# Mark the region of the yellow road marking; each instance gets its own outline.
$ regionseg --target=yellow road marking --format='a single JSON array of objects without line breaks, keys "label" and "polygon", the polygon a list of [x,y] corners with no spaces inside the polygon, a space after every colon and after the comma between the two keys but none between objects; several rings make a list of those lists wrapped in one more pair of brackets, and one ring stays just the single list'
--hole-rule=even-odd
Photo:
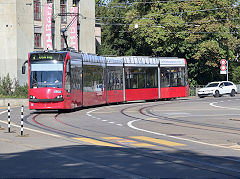
[{"label": "yellow road marking", "polygon": [[102,146],[115,147],[121,147],[121,146],[109,143],[96,140],[88,138],[72,138],[74,139],[89,143],[96,145]]},{"label": "yellow road marking", "polygon": [[[8,120],[2,120],[3,122],[8,123]],[[13,125],[17,124],[13,122],[11,120],[10,123],[11,124],[15,124]]]},{"label": "yellow road marking", "polygon": [[0,109],[8,109],[8,107],[0,107]]},{"label": "yellow road marking", "polygon": [[121,144],[129,144],[133,146],[140,147],[147,147],[156,146],[151,144],[145,143],[140,143],[136,141],[128,139],[121,138],[117,137],[102,137],[103,139],[112,140],[117,140],[115,141]]},{"label": "yellow road marking", "polygon": [[103,139],[110,140],[118,140],[123,138],[115,137],[102,137]]},{"label": "yellow road marking", "polygon": [[182,144],[178,143],[165,140],[157,139],[149,137],[141,136],[130,136],[130,138],[132,138],[142,140],[151,142],[160,144],[170,146],[185,146],[185,144]]},{"label": "yellow road marking", "polygon": [[[8,109],[8,107],[0,107],[0,109]],[[21,106],[11,106],[11,108],[14,108],[19,107]]]},{"label": "yellow road marking", "polygon": [[147,120],[155,120],[159,118],[157,118],[147,118]]},{"label": "yellow road marking", "polygon": [[126,139],[122,139],[124,140],[119,140],[116,142],[128,143],[130,143],[137,142],[132,140]]},{"label": "yellow road marking", "polygon": [[130,144],[137,147],[149,147],[154,146],[154,145],[146,143],[138,143],[134,144]]}]

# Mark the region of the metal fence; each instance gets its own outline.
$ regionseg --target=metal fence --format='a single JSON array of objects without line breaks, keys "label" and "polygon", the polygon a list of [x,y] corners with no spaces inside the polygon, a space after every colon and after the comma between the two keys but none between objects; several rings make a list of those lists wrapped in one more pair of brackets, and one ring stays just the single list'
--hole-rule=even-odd
[{"label": "metal fence", "polygon": [[[201,85],[197,86],[189,87],[189,96],[197,96],[197,92],[199,89],[204,87],[206,85]],[[240,94],[240,84],[236,84],[238,93]]]}]

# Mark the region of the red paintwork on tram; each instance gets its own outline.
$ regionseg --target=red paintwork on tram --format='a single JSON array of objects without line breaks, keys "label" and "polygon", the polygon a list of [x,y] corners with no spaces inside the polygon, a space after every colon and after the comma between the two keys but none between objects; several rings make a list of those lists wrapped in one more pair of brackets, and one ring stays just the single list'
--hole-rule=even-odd
[{"label": "red paintwork on tram", "polygon": [[[85,73],[82,71],[85,67],[83,62],[87,55],[83,56],[82,54],[78,53],[63,51],[57,52],[34,52],[29,54],[28,65],[29,96],[29,109],[72,109],[85,106],[89,106],[100,105],[108,103],[114,103],[127,101],[144,100],[164,99],[169,98],[185,97],[189,95],[189,86],[185,78],[185,86],[175,87],[161,87],[160,90],[156,88],[126,89],[122,86],[113,90],[107,87],[112,85],[108,82],[106,80],[109,74],[105,74],[103,57],[99,59],[95,56],[91,56],[87,62],[93,69],[97,63],[102,64],[97,67],[103,69],[102,79],[91,73],[89,78],[84,78]],[[33,79],[38,80],[40,79],[39,74],[43,75],[46,71],[46,74],[54,72],[62,75],[62,80],[61,87],[33,87]],[[52,63],[52,57],[59,57],[58,65],[63,67],[62,71],[53,66],[56,60]],[[100,88],[96,88],[96,82],[103,84]],[[69,72],[67,68],[69,62],[71,62],[70,68],[72,69]],[[91,58],[96,58],[93,65],[91,62]],[[67,83],[67,75],[72,81]],[[46,60],[50,65],[46,66],[45,65]],[[42,63],[45,69],[40,69]],[[114,75],[123,75],[122,74],[118,72]],[[72,78],[77,79],[77,82],[72,80]],[[92,78],[98,78],[98,80],[92,80]],[[88,81],[94,81],[90,84]],[[45,60],[41,63],[41,59]],[[136,64],[133,68],[137,68]],[[186,60],[185,61],[185,65],[187,65]],[[42,80],[41,83],[45,83]],[[69,87],[69,90],[65,89]]]}]

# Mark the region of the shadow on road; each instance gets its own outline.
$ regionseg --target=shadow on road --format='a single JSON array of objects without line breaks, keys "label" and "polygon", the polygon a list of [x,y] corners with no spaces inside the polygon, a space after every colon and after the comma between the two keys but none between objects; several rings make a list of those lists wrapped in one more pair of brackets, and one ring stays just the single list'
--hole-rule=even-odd
[{"label": "shadow on road", "polygon": [[195,178],[240,178],[240,163],[239,158],[230,158],[206,156],[187,151],[165,151],[142,148],[114,148],[101,146],[87,145],[74,145],[38,150],[34,150],[17,153],[4,154],[0,154],[0,163],[1,167],[0,174],[0,178],[82,178],[105,178],[120,179],[132,178],[136,179],[145,178]]}]

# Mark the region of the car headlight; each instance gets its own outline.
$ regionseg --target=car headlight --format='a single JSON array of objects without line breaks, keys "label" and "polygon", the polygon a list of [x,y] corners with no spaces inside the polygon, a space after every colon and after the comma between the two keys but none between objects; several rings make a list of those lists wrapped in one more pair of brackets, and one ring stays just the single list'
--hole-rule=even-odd
[{"label": "car headlight", "polygon": [[206,92],[213,92],[215,90],[209,90]]}]

